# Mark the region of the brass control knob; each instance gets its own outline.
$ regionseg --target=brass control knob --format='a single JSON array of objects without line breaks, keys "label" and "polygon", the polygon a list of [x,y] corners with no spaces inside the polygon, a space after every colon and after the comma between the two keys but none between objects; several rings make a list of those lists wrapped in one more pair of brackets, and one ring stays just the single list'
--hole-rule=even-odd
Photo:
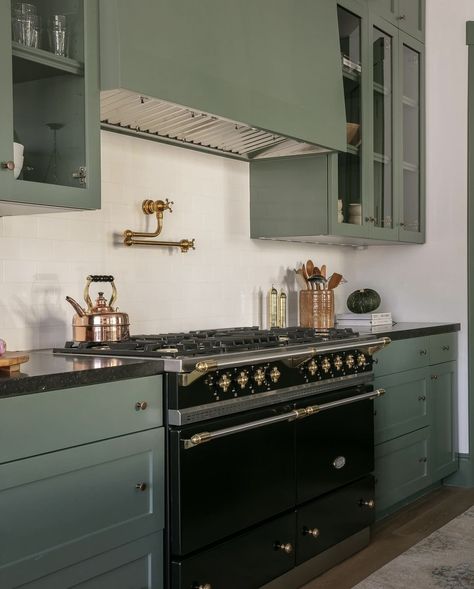
[{"label": "brass control knob", "polygon": [[231,379],[227,373],[224,373],[220,378],[217,384],[224,391],[222,392],[227,392],[227,391],[231,385]]},{"label": "brass control knob", "polygon": [[375,505],[375,501],[372,499],[368,500],[362,500],[361,499],[360,504],[362,507],[366,507],[370,509],[374,509]]},{"label": "brass control knob", "polygon": [[273,367],[270,373],[271,382],[276,383],[279,381],[281,374],[281,373],[277,367],[275,367],[277,366]]},{"label": "brass control knob", "polygon": [[303,533],[305,534],[303,535],[308,535],[314,538],[318,538],[320,534],[320,532],[318,528],[304,528]]},{"label": "brass control knob", "polygon": [[321,366],[324,372],[327,373],[330,371],[331,367],[331,363],[329,359],[330,358],[324,357]]},{"label": "brass control knob", "polygon": [[237,382],[242,390],[245,388],[249,380],[249,377],[247,371],[241,371],[238,376],[237,378]]},{"label": "brass control knob", "polygon": [[307,369],[308,367],[308,372],[313,376],[317,373],[318,367],[318,366],[315,360],[314,359],[308,364]]},{"label": "brass control knob", "polygon": [[265,380],[265,370],[262,368],[258,368],[255,372],[253,376],[253,378],[257,385],[260,386],[264,384]]},{"label": "brass control knob", "polygon": [[357,363],[359,367],[361,367],[365,366],[366,362],[366,358],[364,354],[363,355],[362,353],[357,356]]},{"label": "brass control knob", "polygon": [[346,357],[346,365],[348,368],[352,368],[354,366],[355,360],[353,355],[351,354]]},{"label": "brass control knob", "polygon": [[342,369],[343,365],[343,361],[342,357],[338,355],[334,360],[334,364],[335,368],[339,371]]},{"label": "brass control knob", "polygon": [[288,555],[292,553],[293,551],[293,545],[290,543],[276,543],[275,545],[275,549],[283,552]]}]

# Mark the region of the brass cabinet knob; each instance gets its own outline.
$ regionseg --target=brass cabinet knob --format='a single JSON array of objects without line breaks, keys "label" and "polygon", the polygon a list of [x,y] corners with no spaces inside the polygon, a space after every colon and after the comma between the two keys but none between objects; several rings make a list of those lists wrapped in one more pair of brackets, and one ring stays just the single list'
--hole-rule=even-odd
[{"label": "brass cabinet knob", "polygon": [[224,392],[228,392],[227,391],[231,385],[231,379],[227,373],[223,373],[217,384]]},{"label": "brass cabinet knob", "polygon": [[135,406],[136,411],[140,411],[141,410],[143,411],[147,409],[148,405],[149,404],[145,401],[140,401],[136,403]]},{"label": "brass cabinet knob", "polygon": [[332,462],[332,466],[337,470],[339,470],[343,468],[346,464],[346,458],[343,456],[337,456]]},{"label": "brass cabinet knob", "polygon": [[275,544],[275,549],[283,552],[288,555],[292,553],[293,551],[293,545],[290,543],[279,543],[279,542]]},{"label": "brass cabinet knob", "polygon": [[360,504],[362,507],[366,507],[370,509],[374,509],[375,505],[375,501],[372,499],[368,500],[362,500],[361,499]]},{"label": "brass cabinet knob", "polygon": [[11,161],[1,162],[1,167],[2,169],[6,169],[12,171],[15,169],[15,164],[14,162],[10,160]]},{"label": "brass cabinet knob", "polygon": [[365,217],[365,220],[366,222],[375,223],[375,218],[371,216],[372,217]]},{"label": "brass cabinet knob", "polygon": [[442,348],[443,351],[447,351],[450,350],[450,346],[448,345],[443,345]]},{"label": "brass cabinet knob", "polygon": [[402,14],[397,17],[399,21],[400,20],[405,20],[406,18],[406,14]]},{"label": "brass cabinet knob", "polygon": [[438,380],[438,375],[432,375],[431,378],[431,380]]},{"label": "brass cabinet knob", "polygon": [[135,485],[136,490],[143,492],[147,490],[147,483],[144,482],[140,482]]},{"label": "brass cabinet knob", "polygon": [[420,457],[419,459],[419,463],[426,463],[427,461],[427,457]]},{"label": "brass cabinet knob", "polygon": [[400,222],[399,225],[399,226],[403,228],[407,225],[403,222]]},{"label": "brass cabinet knob", "polygon": [[318,538],[320,534],[320,532],[318,528],[307,528],[305,527],[302,534],[310,536],[314,538]]},{"label": "brass cabinet knob", "polygon": [[270,373],[270,377],[273,383],[277,383],[279,381],[281,374],[281,373],[277,367],[273,367]]},{"label": "brass cabinet knob", "polygon": [[419,351],[420,355],[425,356],[427,355],[427,350],[425,349],[423,349]]},{"label": "brass cabinet knob", "polygon": [[426,401],[426,396],[424,395],[420,395],[418,398],[419,401],[424,401],[422,402]]}]

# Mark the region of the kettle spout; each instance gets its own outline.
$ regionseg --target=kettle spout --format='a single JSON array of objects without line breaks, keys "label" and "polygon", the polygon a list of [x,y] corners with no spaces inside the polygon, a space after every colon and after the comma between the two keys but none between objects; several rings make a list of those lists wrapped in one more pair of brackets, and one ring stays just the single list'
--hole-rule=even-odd
[{"label": "kettle spout", "polygon": [[66,301],[69,302],[79,316],[80,317],[84,317],[86,314],[85,310],[72,298],[68,296],[66,296]]}]

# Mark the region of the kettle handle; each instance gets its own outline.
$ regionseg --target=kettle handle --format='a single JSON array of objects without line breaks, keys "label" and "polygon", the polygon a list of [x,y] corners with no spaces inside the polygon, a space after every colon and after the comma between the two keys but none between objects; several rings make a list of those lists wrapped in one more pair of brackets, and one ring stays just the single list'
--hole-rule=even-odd
[{"label": "kettle handle", "polygon": [[114,283],[114,276],[110,275],[88,275],[86,281],[86,285],[84,291],[84,299],[87,305],[88,312],[92,311],[93,305],[90,295],[90,284],[93,282],[110,282],[112,289],[112,294],[108,304],[109,307],[112,307],[115,302],[117,298],[117,292],[116,287]]}]

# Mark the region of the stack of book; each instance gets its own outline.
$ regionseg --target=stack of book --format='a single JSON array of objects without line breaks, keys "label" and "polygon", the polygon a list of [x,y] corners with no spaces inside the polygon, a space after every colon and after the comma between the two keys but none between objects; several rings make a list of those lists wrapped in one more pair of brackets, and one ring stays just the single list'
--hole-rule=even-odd
[{"label": "stack of book", "polygon": [[369,326],[392,325],[392,316],[391,312],[386,312],[380,313],[370,313],[364,314],[346,313],[340,314],[336,316],[336,322],[339,327],[350,326]]}]

